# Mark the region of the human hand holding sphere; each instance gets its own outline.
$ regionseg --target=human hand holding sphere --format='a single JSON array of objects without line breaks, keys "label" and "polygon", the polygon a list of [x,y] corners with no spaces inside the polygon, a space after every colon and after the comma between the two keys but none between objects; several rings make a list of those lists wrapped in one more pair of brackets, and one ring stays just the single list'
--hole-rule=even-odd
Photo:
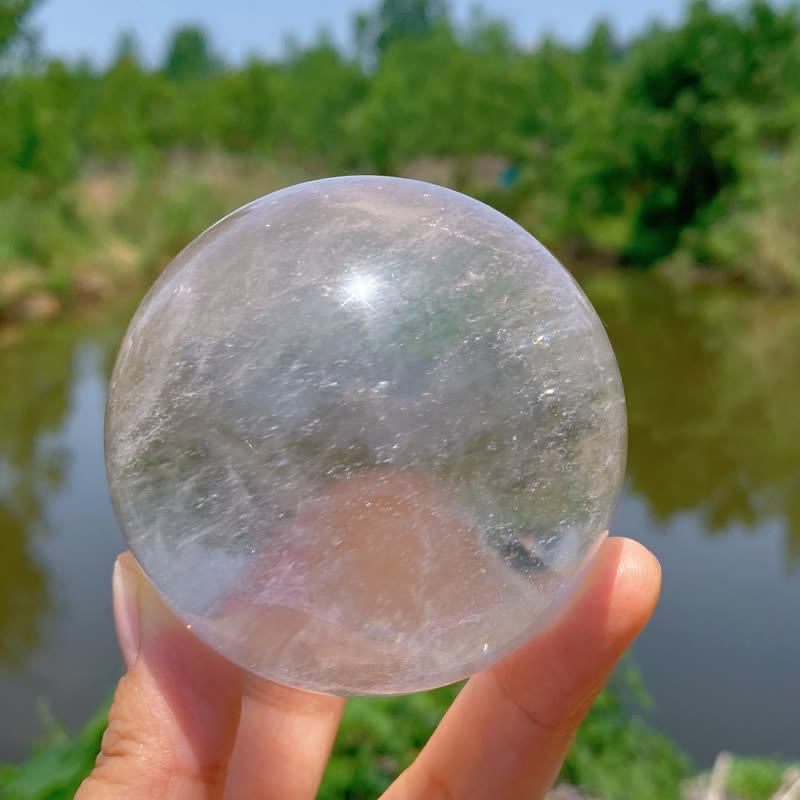
[{"label": "human hand holding sphere", "polygon": [[[515,741],[520,763],[506,757],[502,775],[483,774],[504,798],[551,782],[575,725],[614,661],[647,619],[658,591],[657,564],[635,543],[604,539],[624,468],[624,403],[614,357],[600,321],[571,277],[531,236],[496,211],[446,189],[399,179],[343,178],[291,187],[234,212],[182,252],[155,285],[132,321],[112,381],[107,428],[107,454],[113,498],[126,536],[149,581],[130,559],[117,568],[118,625],[132,680],[137,672],[167,709],[178,701],[165,695],[163,680],[198,687],[186,714],[217,718],[213,735],[183,723],[158,735],[191,743],[199,734],[216,760],[230,761],[229,796],[313,797],[342,702],[326,694],[388,694],[437,686],[475,674],[416,764],[401,780],[397,796],[421,796],[427,768],[444,772],[454,797],[481,797],[478,777],[455,767],[459,748],[490,761],[492,750]],[[268,779],[252,766],[300,746]],[[285,767],[299,758],[317,764],[299,783]],[[194,652],[171,679],[168,652]],[[536,741],[538,767],[522,756],[528,741]],[[151,609],[164,624],[142,625]]]}]

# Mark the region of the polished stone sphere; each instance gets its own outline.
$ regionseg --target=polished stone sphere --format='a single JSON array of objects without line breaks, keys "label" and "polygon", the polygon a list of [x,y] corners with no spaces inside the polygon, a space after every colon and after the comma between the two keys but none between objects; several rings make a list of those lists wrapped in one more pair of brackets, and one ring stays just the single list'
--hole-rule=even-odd
[{"label": "polished stone sphere", "polygon": [[138,308],[122,345],[111,383],[106,424],[107,466],[115,509],[134,555],[175,612],[203,641],[246,669],[294,687],[340,694],[387,694],[418,690],[456,681],[489,665],[541,630],[575,589],[577,574],[606,532],[623,478],[626,434],[624,397],[617,365],[602,323],[572,277],[537,240],[507,217],[467,196],[429,184],[396,178],[344,177],[306,183],[276,192],[237,210],[209,229],[175,258]]}]

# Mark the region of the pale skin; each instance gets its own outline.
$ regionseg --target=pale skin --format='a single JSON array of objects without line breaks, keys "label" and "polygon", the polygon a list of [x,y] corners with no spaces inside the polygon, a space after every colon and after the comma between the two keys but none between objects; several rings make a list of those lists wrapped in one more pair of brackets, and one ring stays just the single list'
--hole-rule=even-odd
[{"label": "pale skin", "polygon": [[[162,604],[130,554],[123,554],[116,564],[113,583],[115,619],[127,671],[117,687],[109,725],[95,769],[76,795],[77,800],[268,800],[310,800],[315,797],[334,739],[344,705],[342,698],[305,693],[245,673],[201,644]],[[654,556],[635,541],[613,537],[604,540],[573,603],[548,629],[501,662],[470,679],[414,763],[388,788],[383,800],[536,800],[542,798],[555,781],[576,729],[618,661],[647,622],[655,606],[660,588],[660,568]]]}]

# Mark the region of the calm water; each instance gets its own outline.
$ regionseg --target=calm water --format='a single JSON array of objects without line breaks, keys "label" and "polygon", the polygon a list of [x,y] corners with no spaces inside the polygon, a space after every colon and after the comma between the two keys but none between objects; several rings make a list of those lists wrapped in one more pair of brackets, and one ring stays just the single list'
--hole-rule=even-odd
[{"label": "calm water", "polygon": [[[627,488],[616,518],[616,532],[639,538],[658,554],[664,566],[664,594],[652,624],[637,644],[635,654],[656,703],[652,719],[693,755],[698,766],[707,765],[719,750],[800,757],[800,301],[748,297],[718,289],[678,294],[649,278],[616,276],[587,278],[585,284],[608,329],[618,355],[628,397],[631,435]],[[132,304],[84,320],[51,324],[0,350],[0,722],[0,762],[22,758],[41,729],[43,715],[52,714],[74,730],[109,693],[121,669],[111,622],[109,572],[122,543],[107,496],[102,455],[102,426],[105,383]]]}]

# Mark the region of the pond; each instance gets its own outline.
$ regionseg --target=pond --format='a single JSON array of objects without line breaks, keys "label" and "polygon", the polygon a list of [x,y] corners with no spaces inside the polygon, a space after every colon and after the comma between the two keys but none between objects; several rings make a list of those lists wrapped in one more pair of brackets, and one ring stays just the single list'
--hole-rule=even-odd
[{"label": "pond", "polygon": [[[627,484],[615,521],[615,532],[640,539],[660,556],[664,569],[664,592],[652,623],[635,646],[634,656],[655,703],[650,718],[692,755],[698,767],[707,766],[721,748],[752,755],[800,756],[800,300],[756,297],[720,288],[676,290],[647,275],[589,272],[581,279],[606,324],[619,359],[629,404],[630,446]],[[0,350],[0,710],[0,762],[21,759],[52,717],[74,731],[109,694],[121,670],[111,619],[110,576],[114,558],[123,545],[108,498],[103,462],[102,433],[105,390],[115,351],[135,304],[126,301],[85,316],[32,329]]]}]

